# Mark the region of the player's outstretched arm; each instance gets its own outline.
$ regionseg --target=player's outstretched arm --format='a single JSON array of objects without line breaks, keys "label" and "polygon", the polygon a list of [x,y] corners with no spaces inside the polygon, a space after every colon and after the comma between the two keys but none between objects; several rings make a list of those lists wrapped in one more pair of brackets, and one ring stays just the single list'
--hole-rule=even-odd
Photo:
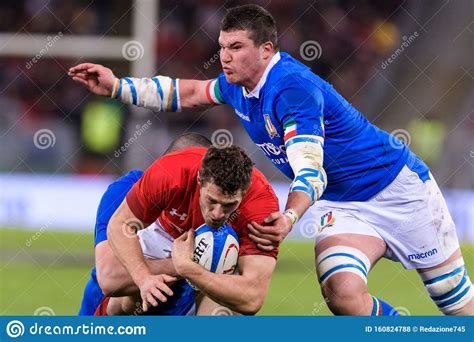
[{"label": "player's outstretched arm", "polygon": [[158,306],[158,301],[165,302],[168,300],[164,294],[173,295],[172,290],[168,287],[167,283],[175,281],[177,279],[166,274],[158,275],[153,275],[144,258],[137,236],[133,233],[133,229],[138,229],[145,226],[133,213],[129,207],[125,199],[117,209],[111,218],[107,230],[108,240],[115,255],[128,272],[134,282],[140,290],[140,294],[142,298],[143,310],[147,312],[149,305]]},{"label": "player's outstretched arm", "polygon": [[259,255],[249,255],[241,256],[238,263],[239,271],[239,275],[234,275],[218,274],[210,272],[201,266],[192,261],[194,246],[194,231],[190,230],[174,241],[172,251],[172,259],[178,274],[183,277],[188,279],[194,284],[199,287],[204,294],[220,304],[233,310],[246,315],[253,315],[257,313],[263,305],[274,269],[276,264],[275,258],[269,256]]},{"label": "player's outstretched arm", "polygon": [[113,73],[110,69],[98,64],[87,63],[83,63],[69,69],[68,74],[74,81],[79,83],[86,87],[89,91],[97,95],[104,96],[111,96],[116,78]]},{"label": "player's outstretched arm", "polygon": [[[95,256],[97,275],[97,279],[101,289],[106,296],[113,297],[117,297],[133,295],[138,293],[139,289],[124,266],[122,265],[113,252],[108,241],[102,241],[95,247]],[[156,260],[148,259],[144,259],[151,272],[153,275],[166,274],[172,276],[176,276],[177,274],[171,259]]]},{"label": "player's outstretched arm", "polygon": [[125,77],[120,79],[115,77],[113,73],[110,69],[98,64],[87,63],[83,63],[69,69],[68,74],[73,80],[83,85],[90,91],[95,94],[115,98],[126,104],[131,104],[150,109],[154,111],[173,112],[177,112],[184,108],[189,109],[202,109],[209,106],[223,103],[219,99],[219,95],[215,95],[214,88],[215,82],[212,80],[185,80],[175,79],[165,76],[156,76],[152,78],[141,78]]}]

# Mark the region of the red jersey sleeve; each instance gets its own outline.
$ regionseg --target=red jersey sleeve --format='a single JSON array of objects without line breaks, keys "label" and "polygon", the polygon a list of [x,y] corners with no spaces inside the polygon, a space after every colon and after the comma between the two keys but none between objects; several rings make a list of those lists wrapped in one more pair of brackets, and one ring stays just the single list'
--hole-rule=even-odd
[{"label": "red jersey sleeve", "polygon": [[252,220],[263,226],[264,219],[272,213],[279,211],[278,199],[269,183],[263,175],[258,170],[254,169],[254,174],[251,186],[239,208],[239,214],[234,224],[231,223],[235,228],[239,238],[240,246],[239,256],[248,255],[264,255],[276,258],[278,253],[279,249],[277,248],[269,252],[264,251],[258,248],[255,242],[250,239],[247,226]]},{"label": "red jersey sleeve", "polygon": [[148,168],[140,179],[132,188],[127,195],[126,198],[127,203],[134,215],[143,222],[150,223],[154,222],[158,218],[165,206],[173,188],[174,184],[166,158],[161,158],[156,161]]}]

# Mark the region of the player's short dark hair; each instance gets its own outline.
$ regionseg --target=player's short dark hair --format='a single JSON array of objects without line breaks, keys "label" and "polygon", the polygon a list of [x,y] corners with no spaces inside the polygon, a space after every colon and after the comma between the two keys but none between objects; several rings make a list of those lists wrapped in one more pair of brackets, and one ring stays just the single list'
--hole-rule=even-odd
[{"label": "player's short dark hair", "polygon": [[269,41],[273,43],[273,50],[277,52],[278,48],[277,31],[276,22],[272,15],[263,7],[253,4],[248,4],[228,9],[221,22],[221,31],[228,32],[236,30],[246,30],[250,32],[250,37],[256,46],[259,46]]},{"label": "player's short dark hair", "polygon": [[247,191],[251,183],[253,162],[241,147],[233,145],[229,147],[219,147],[211,146],[203,157],[201,169],[199,173],[201,181],[201,185],[211,182],[221,188],[225,195],[235,195],[239,189],[243,192]]},{"label": "player's short dark hair", "polygon": [[185,148],[194,146],[203,147],[208,147],[212,145],[211,141],[203,135],[198,133],[191,132],[182,134],[175,139],[163,154],[167,154]]}]

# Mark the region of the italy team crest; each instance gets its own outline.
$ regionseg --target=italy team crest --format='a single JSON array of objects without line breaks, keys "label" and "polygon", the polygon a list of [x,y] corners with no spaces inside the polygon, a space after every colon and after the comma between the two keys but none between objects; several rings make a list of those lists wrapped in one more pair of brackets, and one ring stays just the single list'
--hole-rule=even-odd
[{"label": "italy team crest", "polygon": [[333,225],[335,221],[335,217],[333,216],[332,211],[330,211],[321,216],[321,219],[319,231],[320,231],[325,228]]},{"label": "italy team crest", "polygon": [[269,114],[264,114],[265,127],[270,137],[270,138],[279,137],[279,135],[277,131],[270,118]]}]

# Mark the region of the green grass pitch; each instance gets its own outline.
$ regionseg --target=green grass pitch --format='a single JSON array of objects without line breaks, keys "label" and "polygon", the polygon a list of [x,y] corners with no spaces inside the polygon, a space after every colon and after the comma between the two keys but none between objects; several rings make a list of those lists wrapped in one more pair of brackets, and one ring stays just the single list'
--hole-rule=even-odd
[{"label": "green grass pitch", "polygon": [[[46,307],[57,315],[75,315],[79,308],[84,286],[88,279],[93,260],[93,234],[57,232],[28,231],[17,229],[0,229],[0,315],[33,315],[36,310]],[[283,245],[265,304],[259,315],[330,315],[317,283],[314,268],[313,243],[309,241],[286,241]],[[430,300],[416,272],[404,270],[399,263],[382,260],[376,266],[369,276],[369,288],[370,292],[397,307],[403,314],[420,315],[439,315],[437,308]],[[462,249],[469,274],[474,274],[474,245],[464,245]]]}]

